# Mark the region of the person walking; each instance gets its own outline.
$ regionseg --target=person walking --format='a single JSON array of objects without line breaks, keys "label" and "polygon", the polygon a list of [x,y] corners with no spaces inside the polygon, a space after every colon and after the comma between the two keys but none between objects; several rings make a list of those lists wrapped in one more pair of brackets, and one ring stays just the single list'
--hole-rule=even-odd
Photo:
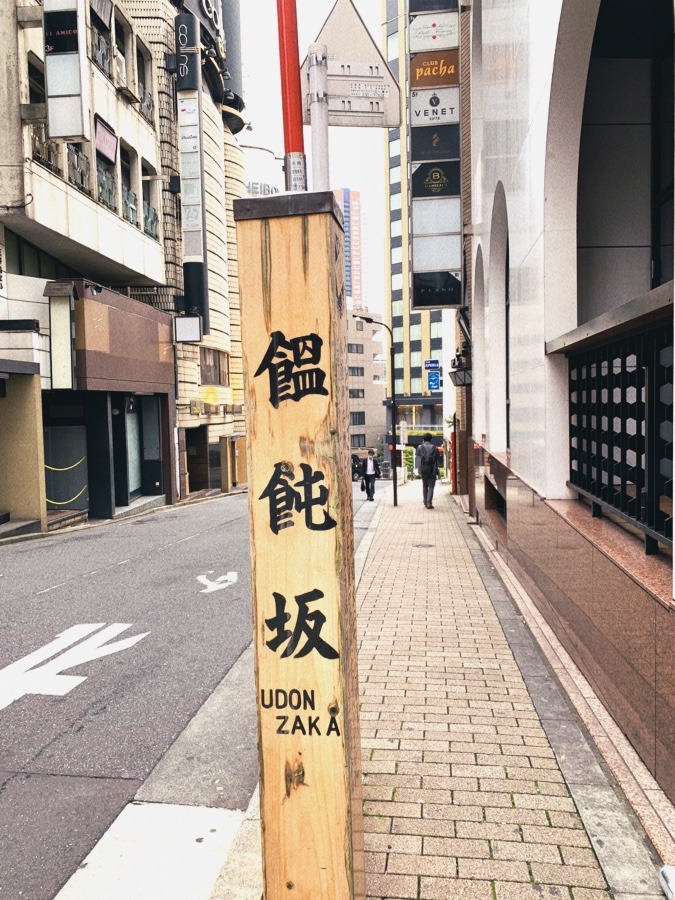
[{"label": "person walking", "polygon": [[375,480],[381,476],[381,470],[373,449],[369,449],[367,457],[361,462],[361,474],[365,484],[367,500],[374,501]]},{"label": "person walking", "polygon": [[429,433],[425,433],[421,444],[417,446],[415,461],[417,469],[422,478],[423,496],[424,504],[427,509],[433,509],[433,497],[436,480],[438,476],[438,454],[436,446],[432,442],[432,435]]}]

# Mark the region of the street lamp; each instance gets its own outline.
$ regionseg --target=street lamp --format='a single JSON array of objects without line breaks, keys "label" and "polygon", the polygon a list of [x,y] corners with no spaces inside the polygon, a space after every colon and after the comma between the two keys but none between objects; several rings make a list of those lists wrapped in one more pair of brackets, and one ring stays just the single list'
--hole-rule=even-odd
[{"label": "street lamp", "polygon": [[353,318],[359,319],[367,323],[383,327],[389,332],[390,340],[390,381],[392,405],[392,438],[391,465],[393,484],[393,505],[397,507],[397,465],[396,461],[397,455],[397,412],[395,388],[394,365],[394,342],[392,329],[386,323],[375,320],[373,317],[359,314],[352,313]]}]

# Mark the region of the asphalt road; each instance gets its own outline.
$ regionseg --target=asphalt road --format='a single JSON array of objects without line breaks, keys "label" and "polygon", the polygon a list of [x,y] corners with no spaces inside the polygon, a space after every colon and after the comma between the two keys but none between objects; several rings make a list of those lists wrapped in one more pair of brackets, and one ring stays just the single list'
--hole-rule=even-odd
[{"label": "asphalt road", "polygon": [[[185,506],[166,508],[132,519],[81,528],[36,540],[0,546],[0,900],[51,900],[126,805],[135,798],[235,809],[245,808],[258,780],[251,644],[252,622],[247,497],[242,494]],[[355,512],[364,502],[356,484],[353,492]]]}]

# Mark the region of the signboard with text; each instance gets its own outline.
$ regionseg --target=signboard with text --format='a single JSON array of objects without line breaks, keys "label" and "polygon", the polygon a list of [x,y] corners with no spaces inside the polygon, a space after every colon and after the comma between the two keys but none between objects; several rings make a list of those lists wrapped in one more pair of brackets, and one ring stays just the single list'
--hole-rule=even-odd
[{"label": "signboard with text", "polygon": [[235,200],[241,295],[242,331],[248,436],[248,489],[253,567],[254,621],[265,900],[287,900],[291,895],[319,900],[362,900],[365,894],[358,702],[357,648],[347,396],[347,339],[343,233],[339,209],[331,192]]},{"label": "signboard with text", "polygon": [[447,50],[445,51],[435,51],[413,54],[410,58],[410,85],[412,89],[430,87],[435,87],[459,84],[459,50]]},{"label": "signboard with text", "polygon": [[[411,308],[415,310],[460,306],[462,302],[463,232],[461,193],[461,110],[460,57],[461,19],[457,0],[408,0],[408,66],[410,89],[408,120],[410,139],[409,176],[411,198],[410,255],[412,274]],[[436,373],[428,369],[427,390],[440,390],[440,378],[436,386]]]}]

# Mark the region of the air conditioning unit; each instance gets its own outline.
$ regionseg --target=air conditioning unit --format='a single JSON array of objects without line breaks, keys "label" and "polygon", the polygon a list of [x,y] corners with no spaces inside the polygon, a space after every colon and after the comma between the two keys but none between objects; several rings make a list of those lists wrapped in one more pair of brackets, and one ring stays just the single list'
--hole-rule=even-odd
[{"label": "air conditioning unit", "polygon": [[124,56],[118,52],[115,54],[115,82],[118,87],[126,87],[127,85],[126,60]]}]

